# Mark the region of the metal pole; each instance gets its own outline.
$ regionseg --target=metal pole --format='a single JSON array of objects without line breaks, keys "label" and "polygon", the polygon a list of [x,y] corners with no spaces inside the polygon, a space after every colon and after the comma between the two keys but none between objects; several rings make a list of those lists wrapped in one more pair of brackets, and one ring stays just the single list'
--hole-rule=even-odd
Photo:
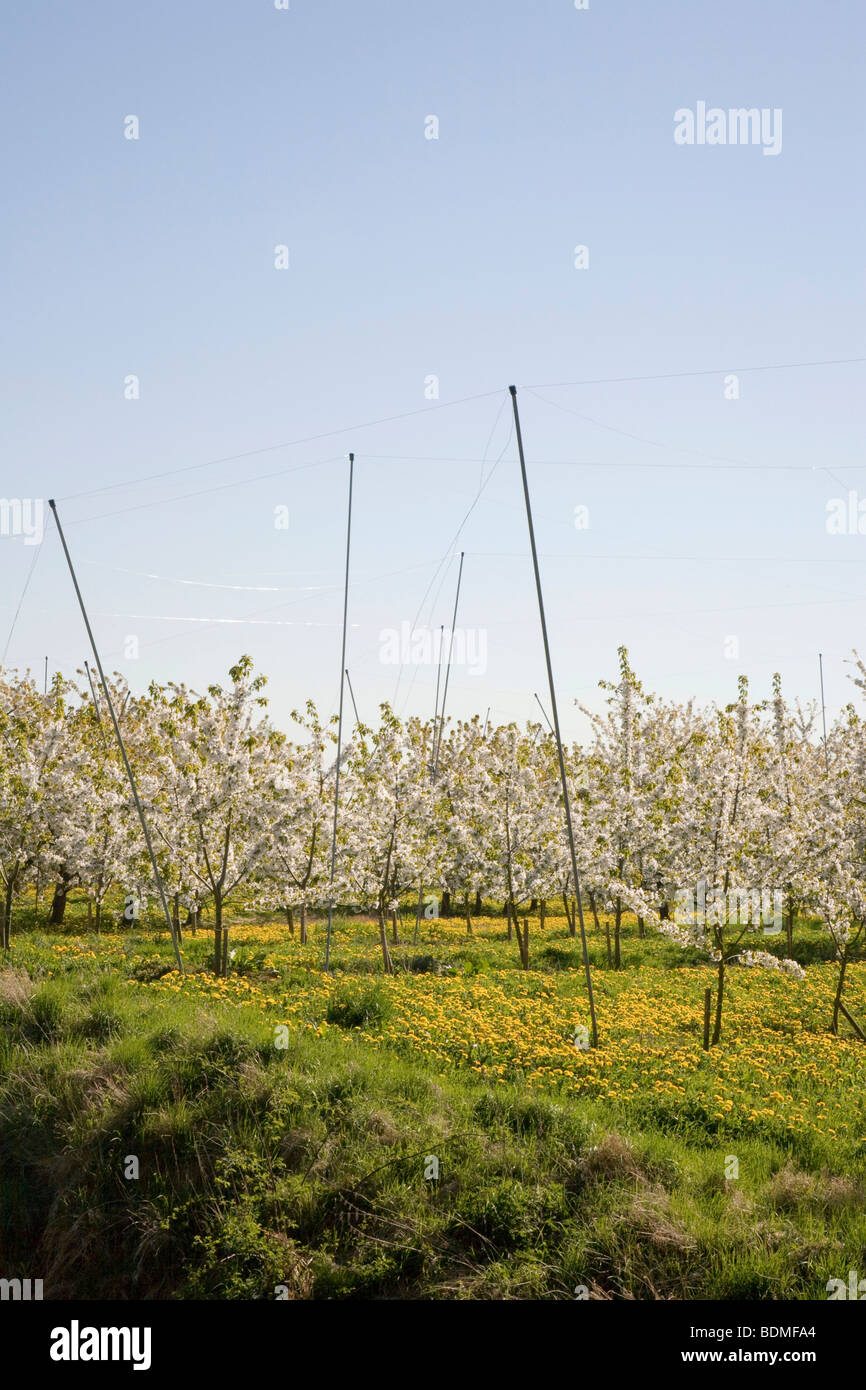
[{"label": "metal pole", "polygon": [[552,715],[557,748],[574,883],[576,892],[584,963],[591,1020],[593,1046],[598,1046],[598,1034],[587,942],[581,897],[569,793],[561,737],[542,590],[532,515],[525,460],[517,401],[517,387],[512,385],[508,388],[511,393],[531,549],[550,694]]},{"label": "metal pole", "polygon": [[551,733],[555,733],[553,727],[541,701],[537,693],[534,696],[538,704],[547,723]]},{"label": "metal pole", "polygon": [[829,776],[829,763],[827,741],[825,706],[822,653],[819,653],[819,664],[822,712],[823,736],[825,759],[825,770]]},{"label": "metal pole", "polygon": [[[434,707],[433,730],[433,747],[430,755],[435,758],[436,739],[438,719],[440,685],[442,665],[442,657],[444,625],[440,625],[440,646],[438,656],[436,690]],[[423,883],[419,883],[419,888],[415,927],[413,938],[413,944],[418,945],[422,902],[423,904]],[[431,777],[431,782],[435,780],[434,763],[428,764]]]},{"label": "metal pole", "polygon": [[85,625],[109,711],[129,782],[132,794],[141,824],[166,921],[169,929],[179,970],[183,974],[183,965],[174,925],[169,909],[161,876],[159,872],[147,822],[119,727],[110,693],[69,552],[54,499],[49,499],[49,506],[52,511]]},{"label": "metal pole", "polygon": [[444,638],[444,623],[440,627],[440,646],[438,655],[436,688],[434,708],[433,731],[433,748],[431,752],[435,757],[435,749],[438,727],[439,702],[440,686],[442,666],[442,657]]},{"label": "metal pole", "polygon": [[84,665],[92,695],[94,708],[101,735],[104,743],[107,748],[107,742],[98,703],[95,689],[89,665],[86,659]]},{"label": "metal pole", "polygon": [[347,667],[345,674],[352,702],[355,715],[356,723],[360,725],[360,720],[352,686],[348,668]]},{"label": "metal pole", "polygon": [[338,734],[332,845],[330,870],[328,917],[326,940],[325,971],[330,969],[330,948],[333,918],[333,887],[335,875],[336,845],[338,818],[340,768],[341,758],[344,690],[348,597],[354,455],[349,452],[349,479],[344,599],[338,729]]},{"label": "metal pole", "polygon": [[[434,784],[438,775],[439,756],[445,719],[445,713],[453,647],[454,634],[458,608],[464,558],[464,552],[461,552],[449,645],[449,652],[440,718],[439,738],[436,742],[434,762],[431,772],[431,780]],[[419,899],[418,912],[416,918],[416,942],[420,917],[421,895],[419,891]],[[437,704],[438,702],[438,680],[437,682]]]},{"label": "metal pole", "polygon": [[434,781],[438,773],[438,767],[439,755],[444,728],[445,712],[450,674],[454,638],[461,583],[464,558],[464,552],[461,552],[451,631],[450,636],[448,662],[446,668],[446,675],[443,693],[439,735],[436,746],[433,774]]}]

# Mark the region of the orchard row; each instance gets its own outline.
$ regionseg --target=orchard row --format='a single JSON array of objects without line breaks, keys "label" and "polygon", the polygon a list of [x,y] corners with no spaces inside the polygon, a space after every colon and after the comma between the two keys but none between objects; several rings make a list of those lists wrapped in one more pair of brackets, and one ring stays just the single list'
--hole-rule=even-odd
[{"label": "orchard row", "polygon": [[[216,969],[227,904],[278,910],[305,936],[307,911],[354,906],[377,913],[385,970],[391,969],[385,924],[407,898],[429,915],[440,901],[464,914],[468,932],[482,899],[499,900],[515,924],[526,902],[563,903],[574,934],[583,915],[605,926],[609,965],[620,968],[622,915],[636,914],[640,931],[659,930],[718,963],[720,1004],[726,966],[733,961],[799,973],[797,963],[765,948],[783,931],[790,956],[796,916],[809,913],[823,922],[840,966],[836,1026],[846,966],[861,950],[866,909],[866,727],[852,702],[822,738],[813,709],[787,705],[777,676],[768,699],[755,702],[743,677],[733,703],[723,708],[665,702],[646,692],[621,648],[618,679],[604,683],[606,714],[588,714],[592,734],[584,745],[565,748],[580,880],[575,893],[555,741],[542,724],[487,727],[477,718],[446,726],[398,717],[385,705],[375,728],[357,722],[344,736],[333,882],[331,860],[336,764],[336,721],[323,721],[312,703],[294,714],[291,732],[279,731],[269,719],[263,679],[245,656],[230,670],[230,682],[199,695],[183,685],[154,685],[137,696],[116,676],[110,691],[177,928],[206,908],[214,920]],[[9,949],[16,902],[33,885],[54,887],[56,904],[73,885],[85,891],[96,930],[119,891],[152,899],[156,885],[103,693],[57,675],[47,695],[29,677],[0,671],[0,876],[3,888],[3,945]],[[853,685],[866,689],[866,669],[855,655]]]}]

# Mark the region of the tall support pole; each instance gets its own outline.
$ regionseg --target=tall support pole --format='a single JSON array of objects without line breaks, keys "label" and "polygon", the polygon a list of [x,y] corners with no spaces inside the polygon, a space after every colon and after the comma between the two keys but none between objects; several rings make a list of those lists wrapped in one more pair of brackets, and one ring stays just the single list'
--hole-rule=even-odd
[{"label": "tall support pole", "polygon": [[[441,713],[439,709],[439,688],[441,672],[442,635],[444,630],[440,626],[439,669],[437,675],[436,698],[436,708],[434,712],[434,738],[433,761],[431,768],[431,781],[434,785],[438,775],[439,755],[444,727],[447,696],[453,650],[453,646],[461,585],[464,559],[464,552],[461,552],[449,644],[449,651],[442,700]],[[417,945],[420,923],[423,889],[423,884],[419,890],[414,939]],[[437,738],[437,719],[439,726]]]},{"label": "tall support pole", "polygon": [[433,731],[433,746],[431,749],[431,757],[435,757],[435,748],[438,729],[439,701],[442,666],[442,656],[444,641],[444,624],[440,626],[440,640],[437,667],[437,675],[434,708]]},{"label": "tall support pole", "polygon": [[328,916],[326,939],[325,970],[330,970],[330,949],[333,920],[333,888],[335,876],[336,848],[338,821],[339,799],[340,768],[342,753],[342,735],[345,680],[346,669],[345,665],[351,532],[354,454],[349,452],[349,477],[346,554],[342,640],[337,752],[333,825],[330,870]]},{"label": "tall support pole", "polygon": [[592,1046],[598,1046],[598,1033],[593,990],[579,880],[569,791],[559,723],[558,712],[540,575],[517,400],[517,388],[512,384],[509,388],[511,394],[529,534],[548,678],[554,734],[556,740],[574,884],[577,902],[584,964],[592,1029]]},{"label": "tall support pole", "polygon": [[85,625],[102,687],[127,775],[130,787],[143,832],[159,896],[171,937],[178,968],[183,973],[183,966],[178,940],[155,855],[147,822],[135,780],[122,737],[108,686],[61,524],[54,499],[49,499],[49,506],[52,511]]},{"label": "tall support pole", "polygon": [[85,660],[84,665],[90,688],[97,721],[104,745],[107,747],[107,741],[96,694],[89,663]]},{"label": "tall support pole", "polygon": [[822,654],[819,652],[819,664],[822,716],[823,734],[823,738],[825,758],[825,770],[829,776],[829,759],[828,755],[826,721],[824,687]]},{"label": "tall support pole", "polygon": [[[431,759],[435,758],[435,751],[438,722],[440,688],[442,665],[442,654],[444,638],[444,625],[440,625],[440,640],[438,654],[436,687],[432,733]],[[419,879],[419,887],[415,926],[413,937],[413,944],[417,945],[419,937],[421,913],[423,902],[423,881]],[[428,765],[432,781],[433,769],[433,760]]]},{"label": "tall support pole", "polygon": [[537,693],[535,693],[534,697],[540,708],[546,722],[551,733],[554,733],[554,730],[546,711]]},{"label": "tall support pole", "polygon": [[459,600],[464,559],[464,552],[461,552],[449,644],[449,652],[444,686],[440,719],[439,735],[436,745],[433,774],[434,781],[438,773],[439,755],[444,728],[445,712],[452,659],[454,638]]},{"label": "tall support pole", "polygon": [[355,715],[356,724],[360,724],[360,719],[348,668],[346,668],[345,673],[347,683]]}]

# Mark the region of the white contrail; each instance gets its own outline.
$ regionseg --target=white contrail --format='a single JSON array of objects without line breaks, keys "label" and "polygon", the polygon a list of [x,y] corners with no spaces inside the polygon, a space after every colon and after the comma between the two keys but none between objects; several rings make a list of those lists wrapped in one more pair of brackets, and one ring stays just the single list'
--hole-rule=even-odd
[{"label": "white contrail", "polygon": [[313,592],[324,591],[338,587],[334,585],[323,586],[319,585],[273,586],[233,584],[214,582],[160,575],[156,573],[131,570],[126,568],[100,564],[96,562],[85,562],[114,572],[156,581],[198,587],[237,591],[260,592]]},{"label": "white contrail", "polygon": [[[122,612],[124,613],[102,613],[98,616],[106,618],[129,618],[141,621],[161,621],[245,625],[290,626],[332,628],[339,624],[302,621],[225,617],[193,617],[177,615],[141,614]],[[360,626],[354,623],[354,627]]]}]

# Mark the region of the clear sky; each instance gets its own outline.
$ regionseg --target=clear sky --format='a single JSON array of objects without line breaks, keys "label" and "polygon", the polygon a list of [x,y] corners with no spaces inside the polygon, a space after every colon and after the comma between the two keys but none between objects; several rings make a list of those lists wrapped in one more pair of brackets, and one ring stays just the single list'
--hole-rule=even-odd
[{"label": "clear sky", "polygon": [[[432,713],[435,665],[393,665],[385,632],[450,622],[459,549],[466,550],[459,620],[476,660],[452,670],[449,712],[522,720],[538,715],[532,692],[548,700],[507,384],[517,383],[564,731],[579,737],[585,725],[572,700],[597,704],[622,643],[648,686],[671,698],[732,699],[740,671],[762,697],[778,669],[791,696],[815,697],[821,649],[831,712],[851,698],[844,657],[866,641],[866,535],[827,532],[828,501],[866,494],[863,387],[864,328],[864,9],[861,2],[592,0],[585,11],[569,0],[295,0],[283,11],[270,0],[18,3],[5,7],[2,61],[2,495],[9,500],[56,497],[105,663],[142,689],[153,677],[204,687],[246,651],[267,675],[275,720],[311,696],[329,713],[338,697],[348,450],[356,452],[348,665],[362,718],[393,697],[400,712]],[[47,517],[43,546],[0,535],[0,651],[31,574],[9,646],[7,664],[72,671],[88,653],[57,538]],[[675,143],[675,113],[699,107],[781,112],[781,145]],[[739,398],[726,399],[726,374],[739,375]]]}]

